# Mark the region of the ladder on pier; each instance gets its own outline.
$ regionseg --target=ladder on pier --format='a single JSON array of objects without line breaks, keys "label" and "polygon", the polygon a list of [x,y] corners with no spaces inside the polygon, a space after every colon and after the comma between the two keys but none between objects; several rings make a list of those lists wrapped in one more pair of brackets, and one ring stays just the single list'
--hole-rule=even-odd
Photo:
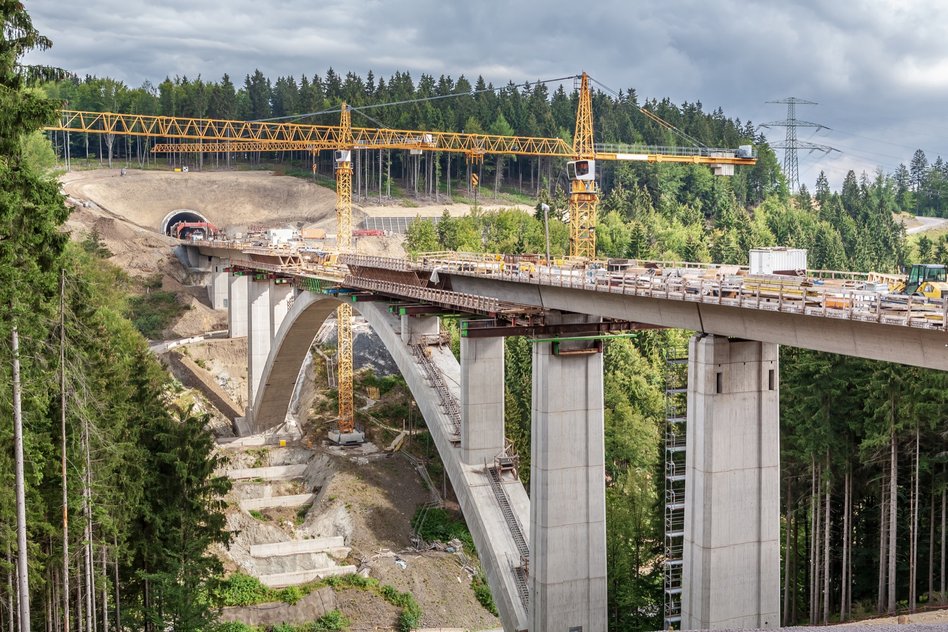
[{"label": "ladder on pier", "polygon": [[685,497],[687,393],[688,381],[688,348],[670,348],[665,350],[665,411],[664,468],[665,487],[664,510],[664,630],[680,629],[681,618]]}]

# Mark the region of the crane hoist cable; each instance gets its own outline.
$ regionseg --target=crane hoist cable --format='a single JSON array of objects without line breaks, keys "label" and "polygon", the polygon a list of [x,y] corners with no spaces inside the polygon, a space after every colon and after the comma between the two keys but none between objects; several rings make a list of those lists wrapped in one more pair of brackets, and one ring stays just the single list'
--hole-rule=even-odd
[{"label": "crane hoist cable", "polygon": [[[699,140],[693,137],[644,107],[636,106],[639,111],[649,119],[664,128],[674,133],[698,147],[703,148],[707,148],[707,146]],[[594,78],[589,78],[605,91],[618,99],[622,98],[621,94]]]}]

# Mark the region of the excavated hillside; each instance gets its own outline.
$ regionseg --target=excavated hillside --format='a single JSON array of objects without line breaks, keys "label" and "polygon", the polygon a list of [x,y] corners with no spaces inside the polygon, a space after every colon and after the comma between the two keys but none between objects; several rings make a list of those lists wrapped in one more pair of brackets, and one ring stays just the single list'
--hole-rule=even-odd
[{"label": "excavated hillside", "polygon": [[[275,587],[301,584],[315,577],[356,572],[413,595],[421,608],[423,628],[478,630],[499,628],[499,621],[478,602],[470,581],[479,564],[455,546],[417,547],[412,538],[412,516],[440,496],[440,474],[434,484],[424,466],[428,456],[418,439],[406,441],[415,456],[391,447],[404,440],[402,412],[411,407],[408,391],[400,386],[375,402],[361,386],[357,394],[370,442],[359,448],[340,448],[325,441],[335,406],[325,359],[332,351],[336,328],[331,320],[320,334],[312,363],[306,366],[293,410],[299,432],[283,446],[233,444],[231,417],[243,410],[246,387],[246,340],[211,338],[174,347],[155,345],[164,362],[181,381],[175,395],[177,403],[211,415],[211,427],[230,463],[222,473],[234,478],[234,488],[227,498],[227,521],[236,534],[231,549],[218,551],[227,570],[250,574]],[[163,334],[166,339],[198,336],[226,327],[226,313],[211,309],[201,277],[190,274],[171,253],[175,241],[159,233],[162,220],[172,210],[191,209],[229,230],[242,231],[249,227],[320,226],[330,229],[335,221],[334,192],[305,181],[261,172],[185,173],[100,170],[66,174],[62,179],[72,213],[66,227],[77,240],[95,232],[114,262],[134,277],[160,283],[186,310]],[[399,610],[372,591],[326,586],[291,604],[280,602],[225,609],[224,619],[261,625],[309,622],[331,610],[339,610],[349,618],[352,630],[396,629]],[[370,366],[371,375],[382,376],[395,370],[391,358],[366,325],[355,324],[355,366]],[[403,255],[400,237],[359,240],[359,251]],[[436,215],[435,209],[424,209],[423,215]]]}]

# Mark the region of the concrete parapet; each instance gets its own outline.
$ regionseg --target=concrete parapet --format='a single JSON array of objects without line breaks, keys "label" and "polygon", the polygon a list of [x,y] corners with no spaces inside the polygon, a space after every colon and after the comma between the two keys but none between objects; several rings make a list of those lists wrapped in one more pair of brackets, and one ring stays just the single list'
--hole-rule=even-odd
[{"label": "concrete parapet", "polygon": [[689,354],[685,520],[682,609],[682,629],[779,628],[779,532],[779,374],[778,345],[753,341],[733,340],[719,336],[696,336],[691,340]]}]

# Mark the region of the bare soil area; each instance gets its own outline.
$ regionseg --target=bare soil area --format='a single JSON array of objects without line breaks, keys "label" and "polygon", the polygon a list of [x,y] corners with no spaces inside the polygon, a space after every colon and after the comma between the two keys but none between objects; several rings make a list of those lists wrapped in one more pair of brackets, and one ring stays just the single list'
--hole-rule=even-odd
[{"label": "bare soil area", "polygon": [[882,617],[864,620],[840,625],[833,627],[878,626],[887,626],[913,624],[935,625],[944,626],[943,629],[948,630],[948,610],[943,609],[941,610],[935,610],[925,611],[889,617]]},{"label": "bare soil area", "polygon": [[[429,204],[417,206],[391,206],[387,205],[367,206],[359,207],[365,215],[373,217],[407,217],[412,218],[418,216],[423,218],[430,217],[441,217],[446,209],[451,217],[461,217],[471,214],[471,204],[451,203]],[[509,203],[491,201],[487,203],[479,203],[478,208],[483,212],[491,212],[504,209],[516,208],[532,213],[533,208],[523,204]]]},{"label": "bare soil area", "polygon": [[143,228],[158,231],[165,216],[174,210],[183,209],[198,211],[214,224],[234,230],[244,230],[251,225],[280,226],[288,224],[319,225],[326,221],[335,222],[335,192],[299,178],[273,175],[270,171],[215,171],[183,173],[129,169],[123,177],[117,168],[67,173],[61,179],[65,192],[69,195],[92,200],[105,211]]},{"label": "bare soil area", "polygon": [[[413,594],[423,610],[423,626],[474,629],[497,628],[500,623],[475,600],[468,575],[455,555],[437,552],[419,553],[410,548],[411,520],[418,506],[430,501],[430,493],[408,460],[373,450],[342,450],[325,445],[325,424],[309,422],[306,440],[310,448],[298,444],[291,449],[261,448],[231,453],[231,466],[256,467],[313,458],[328,459],[317,481],[277,483],[269,493],[316,492],[318,497],[310,507],[264,511],[259,520],[237,508],[238,493],[233,494],[227,522],[243,533],[232,557],[221,551],[228,571],[244,566],[249,541],[275,542],[293,538],[340,534],[352,548],[348,559],[382,581]],[[186,337],[226,327],[226,313],[211,310],[200,279],[190,277],[171,252],[176,242],[158,233],[162,220],[172,210],[189,209],[203,213],[211,222],[238,232],[251,227],[316,226],[335,232],[335,192],[300,179],[259,172],[225,172],[181,173],[129,170],[124,177],[115,169],[67,173],[61,180],[73,212],[66,226],[77,240],[94,231],[113,255],[110,260],[135,277],[161,276],[161,289],[173,292],[188,309],[166,333],[169,337]],[[246,397],[246,339],[206,341],[180,350],[207,371],[233,401],[241,405]],[[373,593],[345,589],[336,593],[336,606],[353,620],[352,630],[393,629],[399,611]],[[358,251],[395,257],[404,254],[402,236],[357,239]],[[394,206],[366,209],[381,215],[440,216],[446,205],[406,208]],[[312,399],[324,399],[325,382],[312,379],[313,387],[303,394],[302,410],[309,412]],[[447,205],[451,215],[467,214],[469,205]],[[257,481],[238,486],[250,494]],[[402,421],[381,419],[396,427]]]}]

